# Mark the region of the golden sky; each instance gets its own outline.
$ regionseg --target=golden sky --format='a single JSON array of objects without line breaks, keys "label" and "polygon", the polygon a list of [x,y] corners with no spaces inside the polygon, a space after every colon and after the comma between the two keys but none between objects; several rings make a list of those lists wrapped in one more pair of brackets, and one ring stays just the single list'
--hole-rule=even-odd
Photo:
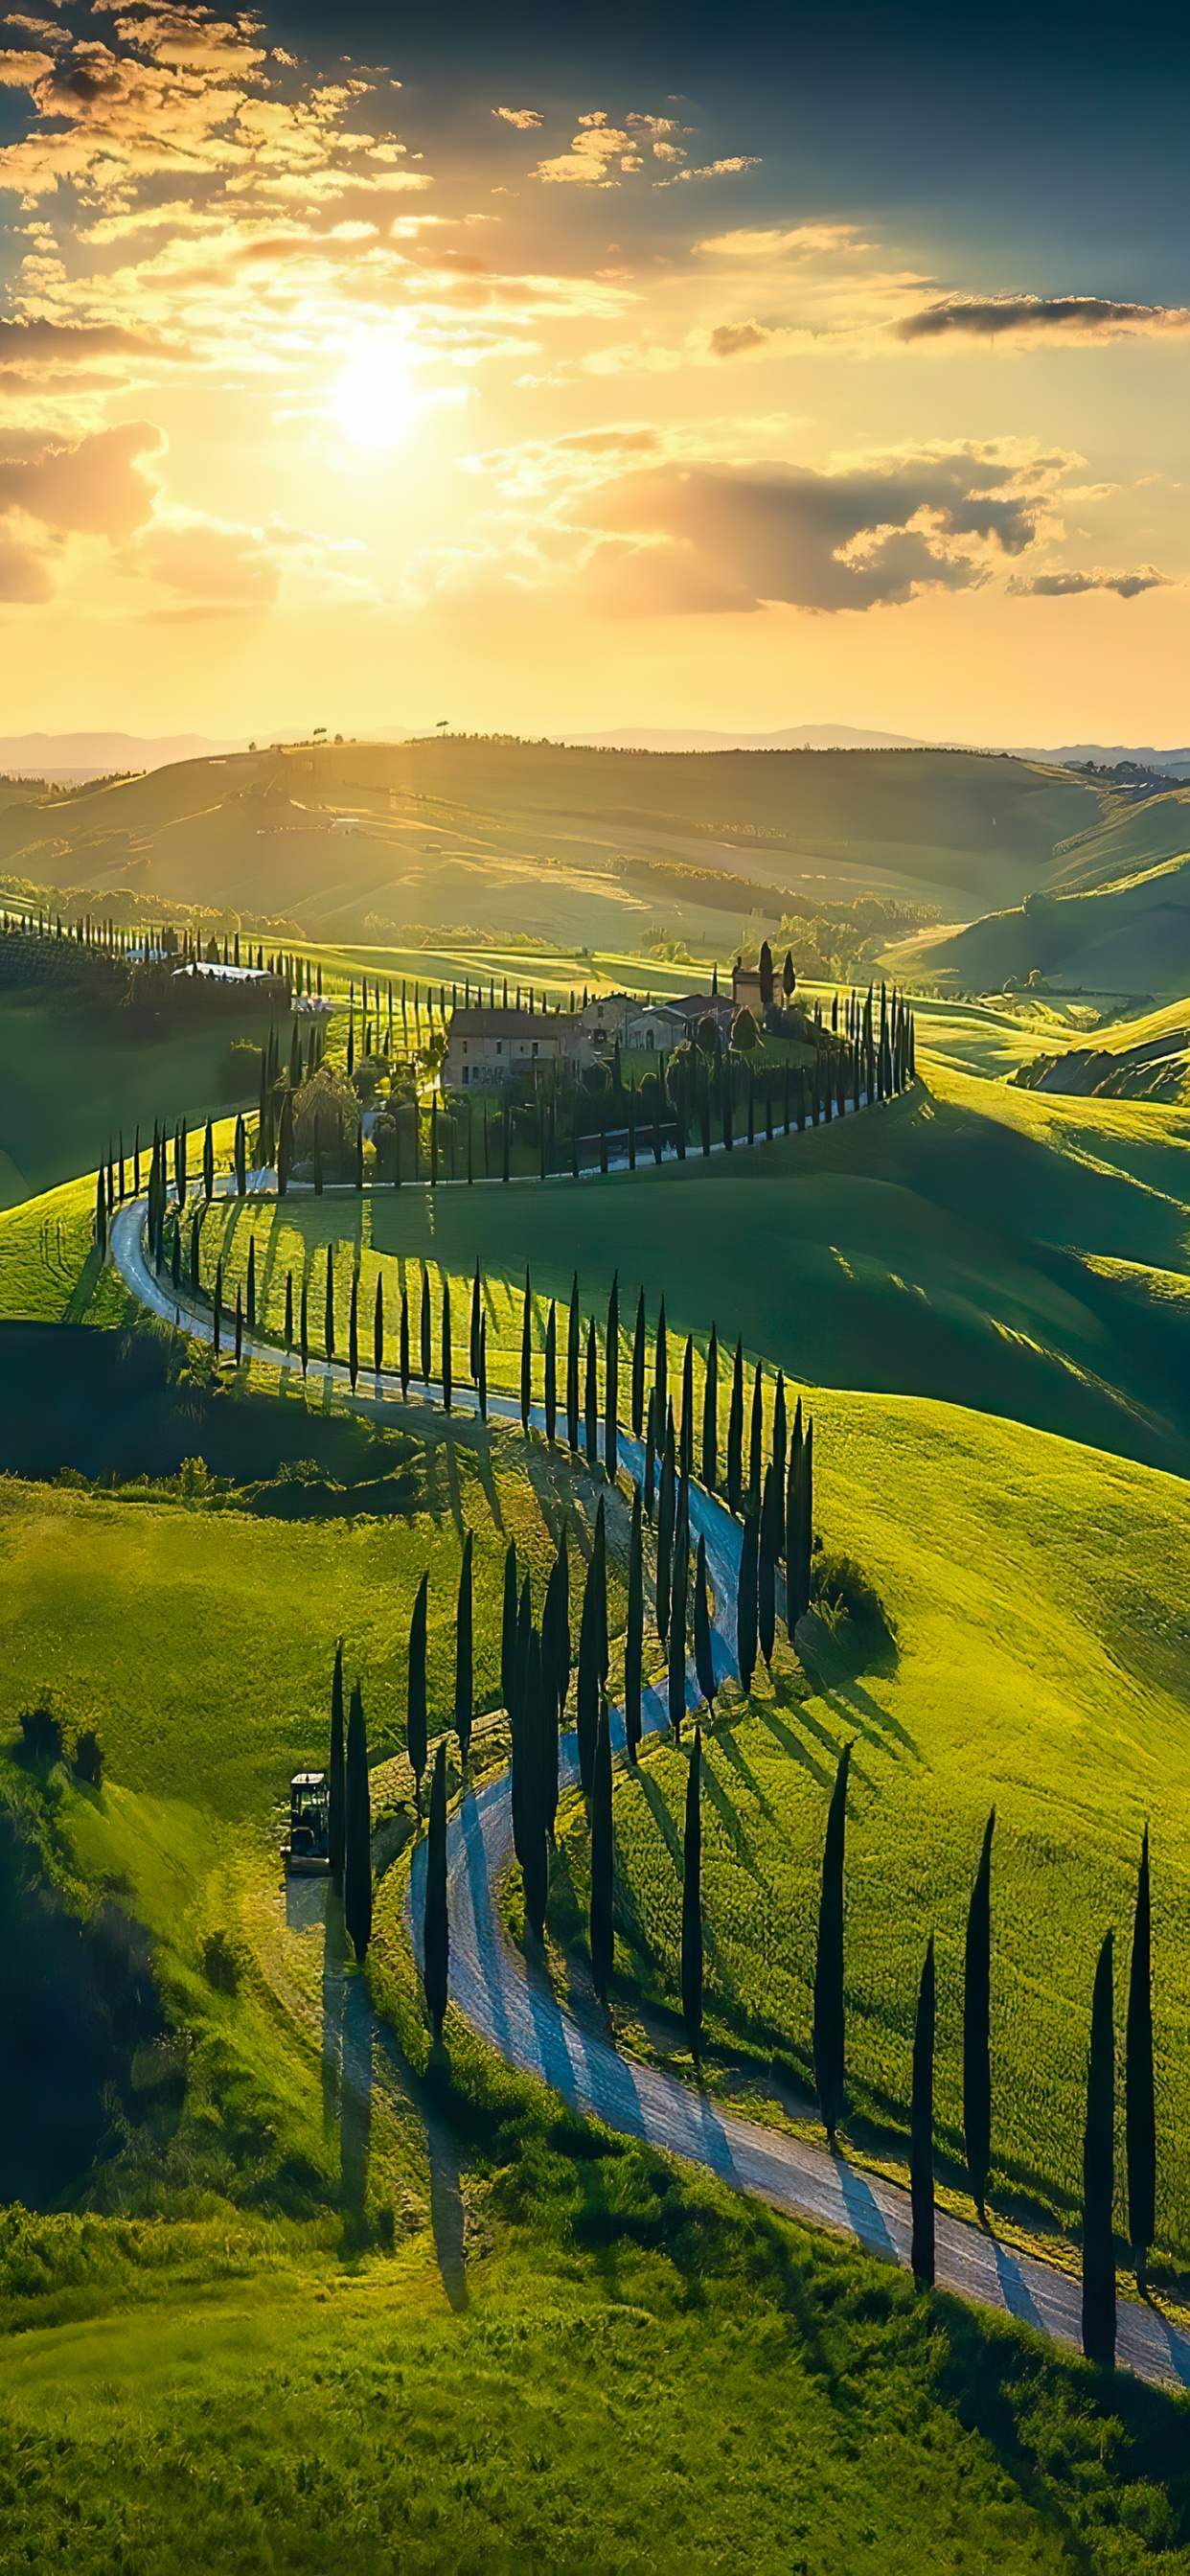
[{"label": "golden sky", "polygon": [[405,98],[400,66],[299,57],[256,18],[161,6],[39,10],[7,18],[0,176],[8,282],[0,329],[0,614],[7,730],[96,726],[244,733],[325,723],[333,732],[434,724],[539,732],[638,724],[750,729],[829,720],[984,741],[1186,740],[1187,564],[1180,464],[1190,312],[1152,290],[1098,291],[1040,238],[1030,273],[1017,229],[1009,275],[962,221],[962,175],[930,203],[801,178],[744,83],[716,110],[608,64],[602,92],[460,78],[454,112],[449,60]]}]

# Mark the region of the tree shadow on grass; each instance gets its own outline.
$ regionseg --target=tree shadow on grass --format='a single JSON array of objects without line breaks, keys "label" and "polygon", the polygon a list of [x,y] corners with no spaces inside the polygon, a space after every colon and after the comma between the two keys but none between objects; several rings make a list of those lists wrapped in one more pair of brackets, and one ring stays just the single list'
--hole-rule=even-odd
[{"label": "tree shadow on grass", "polygon": [[702,1784],[704,1794],[714,1808],[727,1834],[735,1857],[743,1868],[760,1883],[760,1872],[736,1804],[709,1761],[704,1760],[702,1767]]},{"label": "tree shadow on grass", "polygon": [[753,1698],[750,1712],[775,1738],[785,1752],[808,1770],[822,1788],[828,1787],[833,1776],[833,1766],[837,1763],[840,1747],[818,1720],[804,1718],[805,1723],[830,1757],[831,1769],[818,1762],[803,1741],[787,1726],[779,1712],[775,1698],[771,1701]]},{"label": "tree shadow on grass", "polygon": [[[713,1741],[740,1776],[767,1822],[775,1824],[777,1820],[776,1810],[764,1790],[759,1778],[740,1749],[738,1742],[727,1725],[714,1733]],[[827,1782],[825,1772],[822,1776],[822,1786]]]}]

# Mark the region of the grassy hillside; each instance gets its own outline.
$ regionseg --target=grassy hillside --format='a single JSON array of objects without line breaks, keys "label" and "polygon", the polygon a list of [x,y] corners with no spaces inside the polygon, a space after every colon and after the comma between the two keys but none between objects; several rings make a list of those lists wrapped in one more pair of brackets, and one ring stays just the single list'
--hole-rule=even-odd
[{"label": "grassy hillside", "polygon": [[[1009,979],[1024,981],[1035,969],[1046,979],[1097,994],[1135,995],[1184,993],[1190,984],[1190,858],[1182,853],[1080,891],[1031,893],[1020,908],[983,917],[962,930],[915,943],[915,967],[920,975],[951,974],[963,985],[993,991]],[[1189,837],[1184,803],[1177,806],[1181,838]]]},{"label": "grassy hillside", "polygon": [[491,1383],[499,1383],[497,1343],[506,1334],[506,1382],[515,1383],[519,1290],[527,1261],[542,1296],[568,1297],[575,1269],[590,1309],[600,1313],[616,1266],[625,1310],[643,1281],[652,1313],[664,1294],[673,1328],[720,1334],[813,1383],[928,1394],[974,1405],[1183,1472],[1190,1466],[1190,1302],[1176,1291],[1185,1278],[1190,1128],[1183,1113],[1103,1102],[1059,1102],[969,1077],[931,1058],[928,1085],[887,1109],[752,1151],[598,1180],[416,1191],[212,1212],[204,1238],[209,1276],[226,1233],[229,1290],[245,1272],[249,1228],[258,1231],[258,1277],[280,1331],[286,1268],[310,1272],[312,1339],[320,1347],[325,1244],[342,1239],[338,1341],[345,1348],[346,1300],[357,1251],[362,1263],[361,1314],[370,1321],[377,1258],[384,1264],[392,1355],[403,1262],[425,1260],[451,1274],[457,1367],[464,1373],[471,1273],[478,1258],[489,1285],[508,1283],[490,1314]]},{"label": "grassy hillside", "polygon": [[[996,2205],[1078,2226],[1089,1995],[1099,1939],[1115,1926],[1121,2019],[1141,1828],[1151,1820],[1155,1878],[1155,1985],[1161,2173],[1158,2236],[1182,2272],[1190,2259],[1190,2154],[1181,2107],[1190,2089],[1190,2008],[1182,1966],[1190,1936],[1190,1644],[1185,1613],[1190,1563],[1190,1493],[1181,1481],[981,1417],[924,1404],[818,1395],[816,1523],[827,1547],[853,1553],[876,1588],[897,1641],[885,1664],[854,1679],[815,1622],[808,1657],[817,1688],[805,1701],[784,1653],[741,1716],[732,1704],[706,1745],[704,1856],[708,2032],[722,2054],[711,2084],[722,2092],[771,2092],[773,2074],[812,2100],[812,1989],[816,1914],[826,1802],[843,1742],[854,1740],[848,1848],[848,2077],[859,2139],[905,2156],[915,1987],[928,1932],[936,1933],[939,1987],[936,2119],[947,2178],[962,2188],[961,2020],[965,1914],[986,1817],[995,1804],[993,2038]],[[681,1842],[688,1750],[665,1745],[615,1785],[619,1955],[628,2030],[642,2005],[679,2008]],[[573,1806],[555,1883],[555,1927],[564,1937],[587,1902],[587,1822]],[[679,2025],[646,2013],[652,2044],[689,2060]]]},{"label": "grassy hillside", "polygon": [[123,1037],[49,1003],[5,992],[0,995],[0,1209],[46,1190],[97,1162],[123,1133],[130,1153],[137,1125],[150,1138],[157,1117],[171,1125],[184,1115],[194,1122],[211,1110],[222,1116],[236,1091],[228,1054],[232,1039],[264,1045],[268,1020],[250,1017],[195,1030],[183,1028],[161,1040]]},{"label": "grassy hillside", "polygon": [[[639,754],[460,738],[395,746],[344,744],[189,762],[49,806],[20,802],[0,811],[0,865],[47,883],[108,889],[134,883],[154,900],[183,900],[299,919],[307,929],[358,935],[368,921],[386,924],[390,935],[470,924],[487,936],[527,930],[569,944],[634,947],[660,907],[676,932],[699,931],[752,911],[757,880],[780,892],[848,897],[869,887],[941,899],[960,914],[1022,892],[1046,873],[1055,843],[1099,821],[1103,799],[1087,783],[1006,757],[961,753]],[[607,870],[627,858],[710,867],[753,886],[690,898]]]}]

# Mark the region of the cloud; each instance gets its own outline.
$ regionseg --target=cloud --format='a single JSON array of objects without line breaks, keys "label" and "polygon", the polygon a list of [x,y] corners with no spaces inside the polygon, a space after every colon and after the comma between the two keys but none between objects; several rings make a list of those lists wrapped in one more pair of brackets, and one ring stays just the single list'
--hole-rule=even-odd
[{"label": "cloud", "polygon": [[49,567],[44,555],[9,527],[0,524],[0,602],[17,605],[42,605],[52,596],[54,587]]},{"label": "cloud", "polygon": [[760,165],[758,156],[727,156],[704,166],[683,169],[674,173],[671,178],[655,182],[656,186],[670,186],[682,181],[702,180],[743,174]]},{"label": "cloud", "polygon": [[713,256],[757,262],[801,260],[825,254],[873,250],[875,245],[862,237],[857,227],[851,225],[813,224],[787,228],[738,228],[692,245],[695,256]]},{"label": "cloud", "polygon": [[544,121],[541,113],[531,108],[515,109],[503,106],[497,106],[490,111],[494,117],[519,130],[525,131],[539,128]]},{"label": "cloud", "polygon": [[905,342],[937,340],[954,336],[975,336],[990,339],[1017,333],[1060,340],[1098,341],[1123,336],[1155,336],[1190,331],[1190,309],[1136,304],[1086,296],[1058,297],[1004,295],[986,299],[952,297],[902,317],[892,327],[894,336]]},{"label": "cloud", "polygon": [[753,320],[720,325],[711,331],[708,345],[712,354],[717,358],[727,359],[750,352],[767,345],[777,336],[772,329]]},{"label": "cloud", "polygon": [[57,532],[105,536],[112,540],[127,537],[150,518],[153,505],[153,489],[137,465],[139,457],[157,451],[163,443],[161,432],[149,423],[135,422],[98,431],[69,445],[57,441],[1,440],[10,453],[0,453],[0,512],[18,510]]},{"label": "cloud", "polygon": [[45,361],[57,363],[76,357],[82,362],[104,354],[131,354],[182,360],[191,355],[188,349],[153,336],[117,325],[62,322],[40,317],[25,319],[0,318],[0,358],[30,365]]},{"label": "cloud", "polygon": [[181,521],[156,523],[144,531],[136,549],[136,562],[154,578],[187,598],[231,606],[264,606],[274,601],[280,585],[280,563],[260,531],[195,516]]},{"label": "cloud", "polygon": [[1116,573],[1099,570],[1084,572],[1061,569],[1038,573],[1030,577],[1014,576],[1007,585],[1010,594],[1016,596],[1057,597],[1078,596],[1093,592],[1109,592],[1127,600],[1156,588],[1171,586],[1172,577],[1149,565],[1132,572]]}]

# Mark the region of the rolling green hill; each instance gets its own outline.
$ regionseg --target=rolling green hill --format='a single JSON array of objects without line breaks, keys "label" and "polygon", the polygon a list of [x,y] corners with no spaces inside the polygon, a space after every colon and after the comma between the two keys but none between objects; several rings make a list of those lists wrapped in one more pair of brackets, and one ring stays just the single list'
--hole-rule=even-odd
[{"label": "rolling green hill", "polygon": [[[370,919],[400,937],[412,927],[526,931],[570,944],[633,947],[660,907],[678,932],[731,929],[757,906],[756,884],[771,886],[776,917],[782,893],[846,898],[869,889],[937,902],[961,915],[1022,893],[1047,873],[1055,844],[1100,821],[1105,798],[1086,782],[1005,756],[924,752],[641,754],[462,738],[397,745],[306,746],[181,764],[63,800],[18,802],[0,811],[0,867],[51,885],[92,888],[97,906],[108,890],[131,885],[150,902],[193,901],[256,916],[296,916],[307,931],[357,936]],[[625,858],[716,871],[728,882],[674,889],[609,871]]]},{"label": "rolling green hill", "polygon": [[922,939],[916,946],[916,971],[928,976],[939,970],[953,974],[961,984],[984,990],[995,989],[1009,979],[1024,981],[1036,968],[1045,979],[1093,993],[1174,995],[1190,989],[1190,855],[1164,859],[1137,873],[1098,885],[1094,890],[1064,893],[1032,892],[1016,910],[992,914],[940,939]]}]

